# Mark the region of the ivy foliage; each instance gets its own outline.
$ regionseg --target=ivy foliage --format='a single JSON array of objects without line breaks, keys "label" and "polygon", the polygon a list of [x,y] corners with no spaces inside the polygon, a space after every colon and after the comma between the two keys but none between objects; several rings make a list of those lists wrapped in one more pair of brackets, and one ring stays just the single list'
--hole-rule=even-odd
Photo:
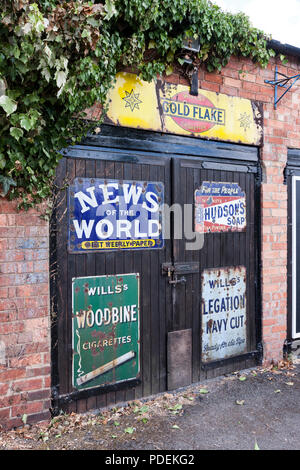
[{"label": "ivy foliage", "polygon": [[182,42],[185,37],[200,37],[201,51],[192,59],[206,65],[208,71],[219,70],[225,66],[232,55],[248,57],[265,67],[274,51],[267,48],[267,37],[263,32],[252,27],[246,15],[225,13],[216,5],[206,0],[107,0],[99,1],[17,0],[2,0],[0,11],[0,169],[2,192],[11,198],[20,197],[24,208],[48,198],[51,193],[51,185],[60,156],[59,150],[79,141],[90,129],[91,123],[84,119],[86,110],[97,101],[104,105],[108,91],[113,85],[117,71],[126,66],[134,67],[143,79],[150,81],[159,74],[171,73],[174,64],[183,64]]}]

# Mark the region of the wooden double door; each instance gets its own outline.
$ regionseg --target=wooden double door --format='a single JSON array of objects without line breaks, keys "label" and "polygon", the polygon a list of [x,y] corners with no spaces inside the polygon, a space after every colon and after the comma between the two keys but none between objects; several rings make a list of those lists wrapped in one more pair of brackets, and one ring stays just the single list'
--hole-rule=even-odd
[{"label": "wooden double door", "polygon": [[[199,141],[195,138],[181,138],[114,128],[104,126],[100,136],[90,136],[83,145],[67,148],[57,170],[57,194],[51,225],[52,359],[53,407],[57,410],[82,411],[153,394],[256,364],[260,356],[259,260],[259,217],[258,210],[259,176],[258,153],[256,148]],[[93,232],[99,212],[96,188],[111,187],[105,196],[119,204],[116,192],[124,184],[128,199],[141,184],[158,197],[149,196],[147,204],[150,209],[158,202],[160,212],[159,235],[152,245],[130,245],[132,238],[127,225],[118,234],[118,240],[127,240],[127,244],[110,244],[109,229]],[[115,316],[106,313],[101,303],[111,287],[119,285],[132,291],[132,301],[124,292],[123,303],[128,310],[119,310],[122,302],[115,307]],[[170,209],[170,230],[164,234],[166,219],[163,214],[164,207]],[[156,238],[151,231],[152,238],[139,226],[140,240]],[[126,213],[132,224],[139,213]],[[103,296],[97,300],[89,298],[91,291]],[[79,305],[80,288],[86,308]],[[197,244],[193,246],[193,233],[197,233]],[[130,302],[135,305],[130,315],[128,306]],[[78,213],[82,219],[73,226]],[[105,243],[99,244],[102,232]],[[120,207],[114,220],[120,216]],[[108,305],[113,308],[113,299]],[[85,241],[79,241],[80,234]]]}]

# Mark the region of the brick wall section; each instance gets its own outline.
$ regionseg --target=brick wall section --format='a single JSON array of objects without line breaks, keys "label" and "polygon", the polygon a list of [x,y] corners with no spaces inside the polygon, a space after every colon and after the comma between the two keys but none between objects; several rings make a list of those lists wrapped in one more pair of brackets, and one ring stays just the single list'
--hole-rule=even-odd
[{"label": "brick wall section", "polygon": [[[25,412],[29,417],[28,421],[40,420],[49,416],[50,378],[49,291],[48,278],[48,225],[40,219],[37,212],[21,213],[16,212],[16,204],[0,198],[0,423],[9,427],[21,424],[21,417]],[[300,98],[299,87],[295,86],[280,103],[276,112],[273,106],[273,87],[264,83],[264,79],[274,79],[275,61],[274,59],[264,71],[248,60],[233,57],[221,73],[208,73],[203,69],[199,71],[199,87],[203,89],[262,102],[264,110],[264,139],[261,151],[261,161],[263,169],[263,181],[261,189],[262,243],[262,303],[264,358],[266,362],[282,360],[283,343],[286,338],[287,292],[287,188],[283,183],[283,171],[286,164],[288,148],[300,148]],[[287,66],[280,66],[278,70],[287,75],[294,75],[300,72],[300,65],[291,57]],[[187,80],[179,74],[175,73],[165,79],[171,83],[188,85]],[[98,119],[101,113],[100,107],[96,104],[89,112],[89,118]]]},{"label": "brick wall section", "polygon": [[17,204],[0,198],[0,426],[9,428],[20,425],[24,414],[28,415],[28,423],[49,418],[50,396],[50,350],[49,327],[49,302],[48,223],[41,219],[38,212],[34,209],[27,212],[18,212],[16,208]]}]

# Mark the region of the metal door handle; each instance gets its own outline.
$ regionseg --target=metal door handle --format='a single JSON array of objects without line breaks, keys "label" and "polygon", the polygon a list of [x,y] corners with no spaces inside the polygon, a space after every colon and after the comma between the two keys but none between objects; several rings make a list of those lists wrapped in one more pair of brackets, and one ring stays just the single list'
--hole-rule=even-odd
[{"label": "metal door handle", "polygon": [[179,280],[176,274],[173,280],[169,279],[169,284],[174,285],[172,286],[176,286],[178,284],[182,284],[186,283],[186,279],[185,277],[181,277]]}]

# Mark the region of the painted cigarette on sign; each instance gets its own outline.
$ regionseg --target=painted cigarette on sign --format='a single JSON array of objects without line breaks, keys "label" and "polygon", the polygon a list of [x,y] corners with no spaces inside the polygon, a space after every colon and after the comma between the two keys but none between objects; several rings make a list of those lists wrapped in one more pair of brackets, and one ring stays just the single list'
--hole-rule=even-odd
[{"label": "painted cigarette on sign", "polygon": [[135,357],[135,351],[131,351],[117,358],[89,373],[88,373],[81,377],[77,379],[77,385],[81,385],[92,380],[118,366],[122,364]]},{"label": "painted cigarette on sign", "polygon": [[195,231],[201,233],[217,232],[244,231],[246,228],[246,196],[237,183],[207,182],[203,182],[201,188],[195,191]]},{"label": "painted cigarette on sign", "polygon": [[247,320],[246,297],[246,268],[242,266],[237,267],[221,268],[204,270],[202,276],[202,361],[206,362],[219,360],[241,354],[247,351],[247,342],[246,328]]}]

